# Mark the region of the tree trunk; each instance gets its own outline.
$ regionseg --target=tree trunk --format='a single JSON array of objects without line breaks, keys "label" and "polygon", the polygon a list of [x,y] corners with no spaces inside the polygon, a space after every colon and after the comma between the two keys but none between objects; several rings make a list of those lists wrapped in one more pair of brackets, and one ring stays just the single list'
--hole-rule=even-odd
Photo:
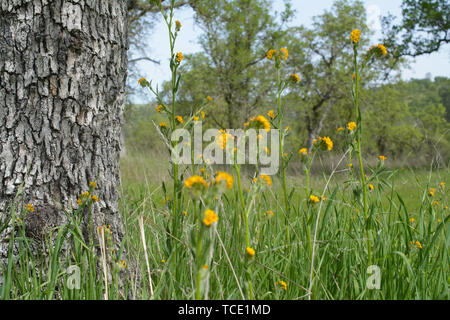
[{"label": "tree trunk", "polygon": [[[0,217],[8,215],[7,204],[17,193],[19,185],[23,184],[23,201],[19,205],[32,204],[35,209],[31,221],[37,233],[43,233],[50,227],[67,222],[63,211],[78,207],[77,200],[81,192],[88,191],[90,181],[96,181],[98,201],[94,206],[93,225],[111,225],[117,240],[124,234],[118,207],[120,135],[123,109],[125,101],[125,86],[127,66],[127,35],[126,0],[0,0]],[[0,257],[7,254],[7,231],[0,235]]]}]

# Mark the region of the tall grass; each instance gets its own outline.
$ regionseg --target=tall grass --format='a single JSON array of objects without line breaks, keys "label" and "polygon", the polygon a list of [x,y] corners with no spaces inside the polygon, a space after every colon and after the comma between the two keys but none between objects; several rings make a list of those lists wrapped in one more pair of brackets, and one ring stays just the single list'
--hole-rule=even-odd
[{"label": "tall grass", "polygon": [[[68,223],[53,229],[39,238],[29,237],[24,221],[34,211],[18,196],[10,205],[0,227],[0,231],[11,228],[7,264],[1,268],[2,277],[0,295],[4,299],[373,299],[449,299],[449,228],[448,199],[445,183],[448,177],[448,169],[435,169],[433,165],[428,172],[399,169],[390,170],[385,167],[384,156],[373,163],[362,154],[362,114],[358,104],[358,80],[366,62],[385,54],[380,46],[370,48],[362,66],[357,63],[357,42],[352,32],[355,52],[355,74],[353,78],[353,94],[356,122],[344,128],[332,138],[347,140],[347,151],[330,159],[330,154],[335,151],[330,137],[318,137],[309,151],[302,148],[296,161],[304,168],[304,174],[289,174],[287,167],[291,157],[282,153],[287,130],[280,136],[281,166],[280,180],[259,174],[258,168],[243,167],[235,162],[231,165],[231,173],[217,172],[216,167],[207,164],[187,166],[175,164],[167,165],[169,157],[152,157],[153,161],[135,155],[121,160],[123,179],[120,208],[124,223],[125,235],[120,244],[114,243],[110,227],[90,225],[88,238],[83,234],[81,224],[93,201],[92,188],[80,201],[80,209],[65,211]],[[176,115],[176,95],[180,81],[178,70],[183,55],[174,51],[175,40],[182,25],[173,19],[173,0],[168,15],[162,11],[169,31],[172,79],[172,101],[166,105],[156,88],[144,78],[139,83],[154,93],[169,122],[159,124],[158,131],[165,140],[168,149],[177,147],[177,142],[171,142],[170,133],[177,128],[191,128],[212,99],[208,97],[202,105],[195,107],[187,120]],[[280,81],[280,65],[288,52],[276,56],[278,118],[270,123],[261,115],[250,120],[248,124],[282,128],[282,93],[288,81]],[[314,162],[323,165],[327,160],[329,169],[315,175],[310,171]],[[357,154],[359,177],[354,174],[356,167],[350,167],[353,151]],[[222,147],[233,141],[223,132],[219,135]],[[297,83],[299,78],[292,74],[290,82]],[[124,261],[119,253],[124,250],[128,256]],[[168,168],[168,175],[161,174],[162,168]]]}]

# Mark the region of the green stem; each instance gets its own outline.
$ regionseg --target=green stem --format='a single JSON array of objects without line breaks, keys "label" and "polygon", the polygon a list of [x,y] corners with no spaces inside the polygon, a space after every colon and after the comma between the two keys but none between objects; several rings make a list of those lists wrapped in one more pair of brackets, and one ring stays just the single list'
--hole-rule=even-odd
[{"label": "green stem", "polygon": [[202,247],[203,229],[201,229],[199,235],[199,237],[197,243],[197,251],[196,255],[197,263],[196,290],[196,300],[200,300],[201,296],[201,268],[202,268],[200,259]]},{"label": "green stem", "polygon": [[359,96],[359,80],[357,58],[357,51],[355,45],[354,50],[354,59],[355,79],[354,100],[355,108],[355,112],[357,120],[357,128],[356,132],[357,146],[357,152],[360,172],[360,176],[363,194],[363,208],[364,212],[365,222],[367,241],[368,257],[369,265],[371,265],[372,256],[371,255],[371,245],[369,229],[368,222],[368,209],[367,190],[367,186],[364,171],[362,157],[361,139],[362,127],[362,121],[361,112],[359,108],[358,100]]}]

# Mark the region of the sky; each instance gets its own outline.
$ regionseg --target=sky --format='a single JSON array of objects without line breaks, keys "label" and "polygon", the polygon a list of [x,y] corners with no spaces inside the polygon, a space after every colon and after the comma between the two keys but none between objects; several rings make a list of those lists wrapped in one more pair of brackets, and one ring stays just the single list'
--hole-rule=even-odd
[{"label": "sky", "polygon": [[[147,56],[155,60],[160,61],[159,65],[146,61],[139,62],[137,66],[138,68],[139,76],[145,77],[148,80],[152,80],[152,85],[160,85],[165,81],[170,79],[170,73],[168,55],[170,53],[169,42],[167,34],[166,26],[161,19],[155,26],[149,36],[145,39],[148,49],[145,53]],[[413,78],[424,78],[430,73],[432,77],[441,76],[450,77],[450,45],[445,45],[439,52],[418,57],[414,60],[411,59],[410,69],[406,69],[402,71],[402,78],[406,80]],[[176,44],[176,51],[180,51],[184,54],[188,54],[202,51],[197,41],[198,37],[201,32],[200,28],[194,24],[193,13],[192,9],[182,9],[175,12],[175,19],[181,21],[182,25],[182,29],[179,33]],[[401,18],[401,4],[402,0],[365,0],[364,3],[366,7],[368,16],[369,24],[376,33],[373,40],[375,42],[381,37],[381,29],[380,16],[384,16],[390,13],[395,15]],[[333,1],[329,0],[291,0],[292,6],[296,13],[291,25],[303,25],[307,27],[311,25],[312,17],[316,16],[331,8]],[[154,97],[142,95],[135,95],[132,100],[136,103],[144,103]],[[282,0],[276,0],[272,3],[275,11],[282,11],[284,7]],[[137,79],[129,78],[130,84],[137,81]],[[134,57],[140,56],[140,54],[136,54]]]}]

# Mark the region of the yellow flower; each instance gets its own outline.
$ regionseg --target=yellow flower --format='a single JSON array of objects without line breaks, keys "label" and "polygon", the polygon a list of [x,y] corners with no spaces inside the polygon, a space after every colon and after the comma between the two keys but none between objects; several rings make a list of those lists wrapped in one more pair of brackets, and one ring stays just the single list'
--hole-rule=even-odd
[{"label": "yellow flower", "polygon": [[418,248],[422,249],[423,248],[422,244],[418,241],[411,241],[410,244],[410,246],[414,245]]},{"label": "yellow flower", "polygon": [[[385,46],[381,44],[377,44],[379,45],[374,45],[369,48],[367,55],[371,54],[372,53],[373,53],[377,56],[386,56],[387,54],[387,50]],[[366,55],[366,60],[367,58],[367,56]]]},{"label": "yellow flower", "polygon": [[386,56],[387,54],[387,50],[385,46],[381,44],[378,44],[377,47],[381,52],[383,56]]},{"label": "yellow flower", "polygon": [[276,50],[272,49],[270,49],[267,53],[267,59],[271,60],[273,56],[276,52]]},{"label": "yellow flower", "polygon": [[201,177],[196,175],[193,176],[185,180],[185,183],[184,183],[187,188],[190,189],[194,188],[198,186],[207,188],[209,186],[207,182]]},{"label": "yellow flower", "polygon": [[274,111],[272,110],[271,110],[266,114],[272,119],[274,119],[275,115]]},{"label": "yellow flower", "polygon": [[249,122],[245,123],[244,126],[246,126],[246,127],[250,125],[255,127],[257,129],[265,129],[267,132],[270,131],[271,127],[270,123],[264,116],[260,115],[256,116],[258,117],[252,117]]},{"label": "yellow flower", "polygon": [[222,182],[222,181],[225,182],[227,188],[230,189],[232,188],[233,184],[234,181],[232,176],[226,172],[219,171],[217,175],[215,180],[217,185],[218,184]]},{"label": "yellow flower", "polygon": [[97,189],[97,184],[95,182],[91,181],[89,184],[89,186],[95,189],[96,187]]},{"label": "yellow flower", "polygon": [[380,154],[379,159],[383,161],[387,159],[388,158],[382,155],[381,156]]},{"label": "yellow flower", "polygon": [[183,118],[180,116],[175,116],[176,121],[181,124],[183,123]]},{"label": "yellow flower", "polygon": [[338,133],[344,130],[344,128],[343,127],[339,127],[337,130],[337,134]]},{"label": "yellow flower", "polygon": [[180,52],[179,51],[176,55],[176,60],[178,63],[182,62],[180,61],[184,59],[182,58],[184,58],[182,53]]},{"label": "yellow flower", "polygon": [[288,127],[287,125],[285,128],[286,131],[289,131],[290,129],[289,125]]},{"label": "yellow flower", "polygon": [[347,126],[348,130],[353,131],[357,126],[355,122],[349,122]]},{"label": "yellow flower", "polygon": [[98,202],[98,197],[96,195],[92,195],[92,199],[94,202]]},{"label": "yellow flower", "polygon": [[283,60],[287,60],[288,56],[288,49],[286,48],[282,48],[278,51],[280,51],[279,54],[279,58]]},{"label": "yellow flower", "polygon": [[182,26],[180,21],[176,20],[175,22],[176,26],[176,31],[179,31],[181,29],[181,25]]},{"label": "yellow flower", "polygon": [[374,190],[374,186],[371,184],[368,185],[368,186],[370,190]]},{"label": "yellow flower", "polygon": [[283,281],[278,281],[276,284],[280,286],[282,289],[286,291],[287,289],[287,283]]},{"label": "yellow flower", "polygon": [[310,202],[314,204],[314,203],[318,203],[320,201],[318,197],[313,195],[311,195],[310,198]]},{"label": "yellow flower", "polygon": [[196,123],[199,119],[199,117],[195,116],[194,115],[193,119]]},{"label": "yellow flower", "polygon": [[214,223],[219,220],[218,215],[213,211],[209,209],[205,211],[205,218],[203,219],[203,223],[208,227],[212,225]]},{"label": "yellow flower", "polygon": [[234,137],[229,133],[225,132],[225,130],[220,130],[219,134],[216,137],[216,142],[221,149],[224,150],[225,150],[228,142],[232,143],[231,141],[235,140],[234,139]]},{"label": "yellow flower", "polygon": [[205,113],[202,111],[200,111],[202,117],[202,121],[205,117]]},{"label": "yellow flower", "polygon": [[260,177],[261,179],[265,180],[268,186],[272,186],[272,182],[271,177],[263,174],[261,174]]},{"label": "yellow flower", "polygon": [[271,211],[266,211],[268,212],[264,213],[264,215],[268,215],[272,217],[274,216],[274,215],[273,211],[269,210]]},{"label": "yellow flower", "polygon": [[28,204],[23,207],[27,210],[26,211],[33,213],[31,212],[34,212],[34,206],[32,204]]},{"label": "yellow flower", "polygon": [[307,148],[303,148],[299,150],[299,155],[300,157],[307,156],[308,152]]},{"label": "yellow flower", "polygon": [[80,205],[81,207],[82,201],[81,199],[77,199],[77,203],[79,207]]},{"label": "yellow flower", "polygon": [[436,199],[433,203],[433,206],[438,206],[439,203]]},{"label": "yellow flower", "polygon": [[429,191],[430,196],[434,196],[435,192],[436,194],[436,189],[435,188],[431,188]]},{"label": "yellow flower", "polygon": [[356,29],[351,32],[350,39],[356,44],[358,43],[360,39],[361,31],[358,29]]},{"label": "yellow flower", "polygon": [[189,214],[185,211],[183,211],[183,215],[186,216]]},{"label": "yellow flower", "polygon": [[249,247],[247,247],[246,250],[247,254],[251,257],[253,257],[255,254],[255,250],[253,248]]},{"label": "yellow flower", "polygon": [[144,87],[148,84],[147,80],[143,77],[138,80],[138,84],[139,84],[143,87]]},{"label": "yellow flower", "polygon": [[213,100],[211,96],[210,98],[209,94],[206,98],[208,101],[212,102]]},{"label": "yellow flower", "polygon": [[289,78],[292,82],[296,83],[300,82],[300,78],[298,74],[294,73],[295,74],[291,74]]},{"label": "yellow flower", "polygon": [[445,189],[445,185],[446,186],[445,182],[441,182],[440,185],[441,188],[444,189]]},{"label": "yellow flower", "polygon": [[156,110],[157,113],[161,113],[159,112],[164,111],[163,108],[163,106],[162,105],[158,105],[157,109]]},{"label": "yellow flower", "polygon": [[322,146],[330,151],[333,149],[333,144],[332,140],[328,137],[319,137],[319,141],[323,142],[323,145]]},{"label": "yellow flower", "polygon": [[161,128],[166,127],[167,127],[167,123],[166,122],[163,122],[159,123],[159,125]]},{"label": "yellow flower", "polygon": [[410,222],[413,223],[416,221],[414,218],[409,219]]},{"label": "yellow flower", "polygon": [[202,267],[203,270],[207,270],[208,269],[208,265],[204,264]]}]

